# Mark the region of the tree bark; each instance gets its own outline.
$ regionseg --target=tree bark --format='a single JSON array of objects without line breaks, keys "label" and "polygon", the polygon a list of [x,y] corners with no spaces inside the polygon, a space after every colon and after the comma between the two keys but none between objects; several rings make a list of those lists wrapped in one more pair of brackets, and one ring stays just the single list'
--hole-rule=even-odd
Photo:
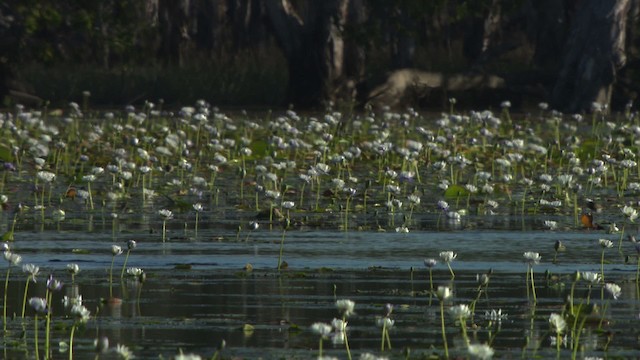
[{"label": "tree bark", "polygon": [[347,19],[349,0],[335,0],[311,1],[307,2],[305,12],[307,16],[301,17],[288,0],[265,0],[266,12],[278,43],[287,61],[289,77],[288,86],[288,98],[291,103],[304,107],[320,105],[322,101],[332,99],[335,85],[344,74],[345,49],[342,31]]},{"label": "tree bark", "polygon": [[594,102],[608,106],[611,99],[612,85],[615,81],[617,71],[625,65],[626,61],[625,49],[626,25],[629,10],[630,0],[603,1],[599,0],[584,0],[577,9],[565,47],[560,73],[552,93],[551,103],[556,109],[568,112],[577,112],[589,110]]},{"label": "tree bark", "polygon": [[158,0],[159,25],[161,38],[160,54],[165,61],[182,66],[185,61],[185,53],[188,41],[190,40],[189,31],[189,20],[190,0]]}]

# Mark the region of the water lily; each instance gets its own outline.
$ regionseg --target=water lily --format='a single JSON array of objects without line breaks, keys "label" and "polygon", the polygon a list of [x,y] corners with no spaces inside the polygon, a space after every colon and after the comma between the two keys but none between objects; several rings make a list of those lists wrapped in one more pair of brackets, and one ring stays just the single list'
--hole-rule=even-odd
[{"label": "water lily", "polygon": [[29,299],[29,304],[35,311],[34,328],[35,326],[34,333],[34,350],[36,359],[39,359],[39,352],[38,329],[38,315],[43,314],[47,315],[48,311],[47,299],[37,297],[33,297]]},{"label": "water lily", "polygon": [[74,319],[74,323],[73,324],[70,332],[69,351],[69,360],[73,360],[73,343],[75,330],[78,325],[86,323],[90,317],[90,313],[87,308],[80,304],[76,304],[72,306],[72,307],[70,312]]},{"label": "water lily", "polygon": [[111,248],[112,259],[110,268],[109,273],[109,282],[110,294],[110,298],[113,298],[113,279],[112,281],[113,275],[113,267],[115,259],[116,256],[120,255],[124,252],[123,251],[121,247],[117,245],[112,245]]},{"label": "water lily", "polygon": [[6,333],[8,301],[7,303],[8,291],[9,279],[12,266],[17,266],[21,262],[22,258],[21,256],[10,251],[7,244],[6,249],[3,254],[4,259],[8,262],[8,264],[5,281],[4,290],[3,313],[3,328]]},{"label": "water lily", "polygon": [[527,275],[526,277],[527,281],[527,285],[528,293],[529,289],[529,280],[531,285],[531,290],[533,294],[533,299],[534,303],[537,302],[536,290],[534,281],[534,277],[533,266],[539,264],[541,257],[539,253],[535,252],[525,252],[523,255],[528,265],[527,270]]},{"label": "water lily", "polygon": [[118,343],[114,349],[114,351],[119,357],[120,358],[124,360],[127,360],[135,358],[134,354],[133,353],[127,346],[119,344]]},{"label": "water lily", "polygon": [[566,331],[567,324],[565,320],[562,315],[556,313],[552,313],[549,318],[549,322],[551,329],[556,335],[556,341],[557,351],[559,352],[561,342],[561,335]]},{"label": "water lily", "polygon": [[69,263],[71,264],[67,264],[66,268],[69,273],[71,274],[72,280],[72,284],[74,283],[75,277],[80,270],[80,269],[79,265],[74,263]]},{"label": "water lily", "polygon": [[163,243],[165,242],[166,238],[166,222],[169,220],[173,219],[173,212],[167,209],[162,209],[158,211],[158,213],[162,218],[163,223],[162,228],[162,239]]},{"label": "water lily", "polygon": [[467,350],[470,356],[482,360],[488,360],[492,358],[495,352],[490,345],[486,344],[470,344],[467,346]]},{"label": "water lily", "polygon": [[39,267],[33,264],[23,264],[23,272],[27,273],[28,275],[25,286],[23,298],[22,315],[21,317],[24,319],[25,312],[27,299],[28,288],[31,281],[35,283],[37,282],[36,277],[39,272]]},{"label": "water lily", "polygon": [[439,256],[442,261],[446,263],[449,269],[451,276],[452,279],[455,278],[455,275],[450,265],[450,264],[453,260],[457,258],[457,254],[452,251],[443,251],[439,253]]},{"label": "water lily", "polygon": [[200,203],[196,203],[192,205],[192,206],[195,211],[195,237],[197,238],[198,233],[198,229],[199,215],[203,210],[204,209],[202,204]]},{"label": "water lily", "polygon": [[446,300],[452,296],[451,288],[444,286],[438,286],[437,293],[436,291],[437,296],[440,301],[440,309],[441,327],[441,331],[444,344],[445,358],[448,358],[448,346],[446,334],[445,330],[444,311],[444,304],[445,300]]},{"label": "water lily", "polygon": [[608,248],[612,248],[613,246],[613,242],[607,239],[599,239],[598,242],[602,249],[601,256],[601,278],[603,282],[604,280],[604,258],[605,250]]}]

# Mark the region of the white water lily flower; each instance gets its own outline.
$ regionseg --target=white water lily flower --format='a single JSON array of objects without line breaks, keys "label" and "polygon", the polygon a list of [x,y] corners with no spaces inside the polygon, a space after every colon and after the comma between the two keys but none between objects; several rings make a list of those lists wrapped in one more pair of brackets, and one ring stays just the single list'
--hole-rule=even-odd
[{"label": "white water lily flower", "polygon": [[449,298],[452,296],[452,292],[450,288],[445,286],[438,286],[436,293],[437,296],[441,301]]},{"label": "white water lily flower", "polygon": [[355,303],[351,300],[347,299],[341,299],[336,301],[336,306],[338,310],[343,316],[347,317],[353,314],[354,312]]},{"label": "white water lily flower", "polygon": [[465,319],[471,316],[471,311],[468,305],[466,304],[460,304],[450,307],[449,310],[448,310],[452,317],[456,319]]},{"label": "white water lily flower", "polygon": [[123,251],[121,247],[117,245],[112,245],[111,250],[113,256],[115,256],[119,255],[123,253]]},{"label": "white water lily flower", "polygon": [[433,268],[436,264],[437,266],[437,260],[435,259],[430,258],[428,259],[424,259],[424,265],[428,268]]},{"label": "white water lily flower", "polygon": [[613,298],[617,300],[620,297],[621,293],[621,288],[619,285],[612,283],[606,283],[605,285],[605,289]]},{"label": "white water lily flower", "polygon": [[56,176],[55,174],[47,171],[39,171],[36,175],[38,179],[48,183],[52,183]]},{"label": "white water lily flower", "polygon": [[558,225],[559,224],[555,221],[549,220],[545,220],[544,223],[545,227],[549,229],[550,230],[556,230]]},{"label": "white water lily flower", "polygon": [[39,272],[39,267],[33,264],[24,264],[23,267],[23,272],[29,274],[29,279],[36,283],[36,277]]},{"label": "white water lily flower", "polygon": [[622,212],[625,217],[629,219],[629,221],[634,222],[634,220],[638,217],[638,213],[633,207],[629,206],[625,206],[622,208]]},{"label": "white water lily flower", "polygon": [[612,241],[607,239],[599,239],[598,241],[599,245],[603,248],[610,248],[614,245]]},{"label": "white water lily flower", "polygon": [[551,327],[552,331],[553,331],[557,334],[563,334],[566,328],[567,324],[565,320],[561,315],[556,313],[552,313],[549,318],[549,323]]},{"label": "white water lily flower", "polygon": [[491,359],[494,354],[494,350],[487,344],[469,344],[467,348],[469,354],[473,357],[478,359],[485,360]]},{"label": "white water lily flower", "polygon": [[389,318],[390,317],[377,317],[376,320],[376,325],[380,327],[385,327],[388,329],[394,326],[395,322],[394,320]]},{"label": "white water lily flower", "polygon": [[582,272],[580,277],[591,285],[594,285],[598,283],[602,280],[601,275],[600,273],[592,272]]},{"label": "white water lily flower", "polygon": [[443,262],[448,263],[452,261],[457,258],[457,254],[452,251],[443,251],[439,253],[439,257],[441,258]]},{"label": "white water lily flower", "polygon": [[493,309],[491,311],[487,310],[486,312],[485,310],[485,319],[492,321],[502,321],[503,319],[507,319],[508,315],[508,314],[502,312],[502,308],[497,310]]},{"label": "white water lily flower", "polygon": [[331,325],[334,330],[341,333],[345,331],[347,326],[347,322],[340,319],[335,318],[331,320]]},{"label": "white water lily flower", "polygon": [[173,214],[171,210],[166,209],[162,209],[158,211],[158,214],[163,217],[164,220],[169,220],[173,218]]},{"label": "white water lily flower", "polygon": [[127,271],[127,275],[134,277],[140,277],[144,272],[142,269],[134,267],[129,267],[131,268],[127,268],[126,273]]},{"label": "white water lily flower", "polygon": [[119,344],[118,343],[114,350],[122,359],[126,360],[135,358],[135,357],[132,352],[127,346]]},{"label": "white water lily flower", "polygon": [[35,297],[33,297],[29,299],[29,304],[37,313],[42,314],[46,313],[47,311],[47,301],[43,298]]},{"label": "white water lily flower", "polygon": [[526,261],[527,262],[531,265],[538,265],[541,260],[541,256],[539,253],[535,252],[525,252],[523,255]]},{"label": "white water lily flower", "polygon": [[84,323],[90,318],[90,313],[88,309],[84,306],[80,304],[76,304],[74,305],[73,305],[70,312],[75,317],[77,322]]},{"label": "white water lily flower", "polygon": [[320,322],[315,323],[311,325],[311,330],[316,333],[323,337],[324,337],[328,336],[331,332],[332,330],[332,326],[328,324]]},{"label": "white water lily flower", "polygon": [[4,259],[8,262],[10,266],[15,266],[19,265],[22,259],[22,257],[21,256],[10,251],[6,251],[2,254],[4,255]]}]

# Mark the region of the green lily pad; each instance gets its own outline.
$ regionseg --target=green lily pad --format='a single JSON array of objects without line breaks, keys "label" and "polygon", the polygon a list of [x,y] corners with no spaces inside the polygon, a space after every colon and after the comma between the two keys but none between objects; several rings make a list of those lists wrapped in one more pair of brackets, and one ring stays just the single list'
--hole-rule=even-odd
[{"label": "green lily pad", "polygon": [[457,198],[463,196],[468,196],[469,192],[462,186],[455,184],[453,184],[448,187],[444,194],[445,198]]}]

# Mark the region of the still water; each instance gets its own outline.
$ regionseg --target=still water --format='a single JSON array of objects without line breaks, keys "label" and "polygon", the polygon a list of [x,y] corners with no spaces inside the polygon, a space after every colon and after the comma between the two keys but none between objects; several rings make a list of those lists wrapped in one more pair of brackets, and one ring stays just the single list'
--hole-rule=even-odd
[{"label": "still water", "polygon": [[[311,324],[339,317],[335,304],[336,299],[351,299],[356,303],[354,315],[349,318],[348,339],[354,358],[364,351],[393,358],[441,356],[443,347],[439,300],[430,294],[429,274],[422,261],[427,257],[439,260],[433,271],[433,286],[449,285],[455,293],[444,305],[469,304],[478,296],[476,276],[492,269],[489,286],[478,299],[472,318],[467,320],[469,335],[473,343],[490,343],[499,358],[555,357],[557,349],[550,341],[549,314],[562,312],[576,271],[600,271],[601,250],[597,240],[602,237],[615,238],[602,232],[577,229],[547,230],[533,218],[507,217],[470,217],[454,224],[431,216],[415,217],[416,229],[408,233],[369,230],[329,231],[299,223],[284,232],[283,259],[289,266],[281,271],[276,270],[283,229],[277,224],[270,229],[266,220],[257,231],[239,230],[232,225],[246,221],[221,221],[222,216],[204,213],[196,238],[193,221],[186,224],[170,223],[165,244],[158,230],[163,225],[156,220],[148,226],[120,223],[115,237],[112,232],[112,220],[102,216],[75,215],[83,221],[68,220],[58,229],[50,223],[44,228],[22,229],[12,245],[27,263],[37,264],[41,269],[38,283],[30,285],[29,296],[45,297],[45,278],[50,272],[65,283],[61,292],[53,294],[51,349],[54,358],[68,357],[58,349],[60,341],[68,342],[71,323],[61,297],[82,294],[84,305],[92,312],[92,319],[75,333],[74,354],[77,359],[94,356],[94,339],[107,336],[112,347],[119,343],[128,346],[137,358],[170,358],[182,351],[211,358],[223,340],[226,344],[219,354],[224,358],[304,359],[317,357],[318,336],[309,330]],[[581,335],[579,356],[609,356],[640,357],[637,324],[640,311],[635,280],[636,262],[634,246],[624,240],[621,253],[615,248],[606,249],[604,269],[607,282],[614,281],[622,287],[622,296],[615,301],[595,286],[590,297],[606,312],[602,330],[598,330],[600,317],[592,316]],[[9,319],[2,347],[6,358],[33,357],[33,310],[28,308],[25,321],[19,317],[26,275],[15,266],[9,276],[8,309],[17,316]],[[145,269],[146,282],[119,278],[125,254],[114,257],[112,295],[123,302],[110,303],[109,271],[112,259],[110,244],[120,244],[124,250],[128,239],[136,240],[138,246],[132,250],[126,266]],[[445,313],[446,332],[451,356],[467,356],[459,325]],[[390,335],[392,349],[380,352],[381,328],[375,323],[387,303],[394,305]],[[534,305],[525,280],[527,267],[522,255],[526,251],[540,252],[543,262],[533,266],[538,301]],[[344,343],[324,340],[324,354],[346,359]],[[451,266],[455,279],[438,257],[439,252],[451,250],[458,254]],[[584,302],[588,292],[585,282],[576,283],[575,303]],[[65,266],[76,262],[81,268],[73,284]],[[557,263],[552,263],[555,241],[561,241],[568,250],[557,253]],[[571,357],[571,350],[561,345],[559,357]],[[490,318],[485,312],[501,310],[502,319]],[[573,218],[557,217],[561,224],[572,224]],[[100,353],[100,358],[116,358],[115,352]]]}]

